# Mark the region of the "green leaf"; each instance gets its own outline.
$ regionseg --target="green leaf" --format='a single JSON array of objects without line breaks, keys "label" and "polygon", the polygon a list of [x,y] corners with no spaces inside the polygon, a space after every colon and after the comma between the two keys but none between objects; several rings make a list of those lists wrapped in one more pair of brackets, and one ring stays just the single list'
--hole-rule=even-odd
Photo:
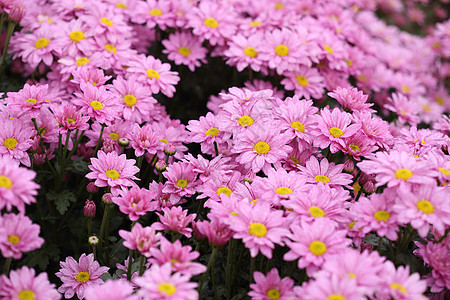
[{"label": "green leaf", "polygon": [[103,281],[106,282],[106,281],[111,279],[114,277],[110,277],[112,276],[107,272],[103,274],[102,273],[102,277],[101,275]]},{"label": "green leaf", "polygon": [[88,164],[89,166],[88,162],[84,161],[83,158],[79,157],[81,158],[76,158],[76,159],[72,161],[72,165],[71,166],[76,173],[85,174],[89,171]]},{"label": "green leaf", "polygon": [[73,193],[68,190],[65,190],[60,193],[56,193],[55,191],[50,191],[46,196],[49,201],[51,201],[55,202],[56,208],[61,215],[63,215],[68,209],[70,205],[70,202],[74,202],[76,201],[76,197],[74,193]]}]

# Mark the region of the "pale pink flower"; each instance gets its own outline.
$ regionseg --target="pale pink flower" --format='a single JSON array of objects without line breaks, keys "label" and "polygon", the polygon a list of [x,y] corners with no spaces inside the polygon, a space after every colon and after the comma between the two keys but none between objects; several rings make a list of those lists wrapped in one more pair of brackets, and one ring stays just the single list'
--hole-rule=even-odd
[{"label": "pale pink flower", "polygon": [[304,166],[299,165],[298,168],[300,171],[300,179],[307,183],[314,184],[322,183],[327,184],[331,187],[348,186],[352,183],[352,175],[343,172],[344,164],[336,165],[332,162],[328,162],[327,158],[324,158],[319,162],[315,156],[311,156]]},{"label": "pale pink flower", "polygon": [[403,124],[407,122],[411,125],[417,124],[420,120],[418,116],[419,110],[420,109],[418,103],[414,101],[409,99],[404,95],[400,93],[395,93],[390,96],[388,103],[384,105],[385,108],[397,114],[399,121]]},{"label": "pale pink flower", "polygon": [[133,250],[137,250],[141,254],[146,257],[151,257],[151,249],[159,245],[160,238],[160,234],[155,232],[155,227],[151,226],[142,227],[141,223],[136,223],[133,227],[130,232],[123,230],[119,230],[119,234],[124,240],[123,245],[127,248]]},{"label": "pale pink flower", "polygon": [[393,143],[393,137],[390,132],[389,123],[383,120],[379,117],[368,112],[356,112],[352,114],[354,119],[355,123],[361,124],[361,131],[371,140],[386,149]]},{"label": "pale pink flower", "polygon": [[165,30],[169,27],[175,27],[175,21],[177,14],[175,10],[176,8],[171,1],[163,0],[148,0],[144,1],[140,1],[136,3],[135,13],[133,16],[133,21],[141,24],[145,24],[147,28],[152,29],[156,27],[160,28],[161,30]]},{"label": "pale pink flower", "polygon": [[200,67],[202,63],[206,63],[206,55],[208,51],[207,49],[202,47],[202,42],[195,36],[188,32],[184,31],[182,32],[177,32],[170,34],[168,40],[164,40],[161,42],[165,48],[162,52],[168,55],[168,59],[173,61],[177,65],[186,65],[193,73],[196,67]]},{"label": "pale pink flower", "polygon": [[102,86],[113,76],[108,76],[104,74],[103,70],[91,67],[87,67],[85,68],[80,68],[75,70],[71,72],[73,79],[69,81],[71,82],[80,85],[83,83],[88,83],[93,85],[97,87]]},{"label": "pale pink flower", "polygon": [[85,299],[88,300],[139,300],[138,296],[133,294],[134,288],[132,284],[124,279],[120,279],[118,280],[109,280],[102,284],[98,285],[92,285],[87,287],[85,293]]},{"label": "pale pink flower", "polygon": [[352,112],[357,111],[361,112],[365,111],[370,112],[376,112],[369,108],[373,105],[373,103],[366,103],[367,101],[368,95],[364,95],[362,91],[358,91],[358,89],[354,88],[349,89],[345,88],[337,87],[333,92],[329,92],[328,95],[332,98],[336,99],[343,108],[345,110]]},{"label": "pale pink flower", "polygon": [[339,278],[337,275],[332,275],[328,277],[324,276],[320,277],[315,280],[308,281],[305,287],[304,286],[298,291],[296,290],[297,297],[300,299],[330,299],[330,300],[334,298],[338,299],[353,300],[363,300],[367,299],[364,294],[359,291],[356,285],[355,281],[348,277]]},{"label": "pale pink flower", "polygon": [[162,208],[164,215],[159,214],[161,213],[155,213],[159,216],[160,222],[156,222],[151,225],[157,230],[164,230],[173,232],[178,233],[184,235],[189,238],[192,236],[192,228],[188,228],[188,226],[195,218],[197,214],[188,214],[188,210],[184,210],[179,206],[175,206],[170,208]]},{"label": "pale pink flower", "polygon": [[145,124],[142,128],[138,124],[134,124],[133,132],[131,136],[130,143],[131,147],[135,150],[135,156],[139,157],[147,153],[154,155],[159,149],[163,147],[162,136],[157,132],[153,130],[151,124]]},{"label": "pale pink flower", "polygon": [[32,124],[21,119],[16,118],[12,119],[6,117],[4,118],[0,118],[0,128],[3,128],[0,132],[0,156],[5,156],[18,161],[24,165],[29,167],[31,164],[30,157],[26,151],[31,147],[33,142],[30,138],[36,135],[36,130],[34,129]]},{"label": "pale pink flower", "polygon": [[197,231],[206,237],[211,245],[220,246],[224,246],[232,237],[233,233],[228,226],[213,219],[211,222],[206,221],[198,221],[194,224]]},{"label": "pale pink flower", "polygon": [[277,268],[273,268],[272,270],[267,273],[267,276],[260,272],[254,272],[253,275],[255,283],[250,285],[251,290],[248,294],[252,300],[260,300],[275,299],[286,300],[291,298],[291,296],[293,300],[295,294],[293,290],[294,282],[295,281],[288,277],[281,279],[278,272]]},{"label": "pale pink flower", "polygon": [[140,216],[144,216],[147,212],[156,210],[158,205],[153,199],[153,194],[149,190],[135,186],[134,186],[129,190],[125,190],[119,193],[121,197],[113,197],[112,201],[119,206],[119,210],[123,213],[128,215],[129,219],[132,221],[137,221]]},{"label": "pale pink flower", "polygon": [[247,67],[250,66],[250,68],[256,72],[258,72],[265,67],[265,63],[261,59],[260,52],[263,45],[263,41],[264,37],[262,32],[257,32],[247,37],[241,34],[237,34],[232,37],[228,42],[228,48],[224,52],[224,56],[228,58],[226,63],[231,66],[235,66],[238,71],[241,72]]},{"label": "pale pink flower", "polygon": [[374,151],[378,150],[380,148],[376,145],[374,145],[374,141],[369,138],[363,133],[359,130],[356,134],[348,138],[343,139],[342,143],[338,144],[338,148],[345,154],[352,156],[354,160],[359,161],[363,157],[371,157]]},{"label": "pale pink flower", "polygon": [[89,122],[90,117],[82,115],[80,111],[73,105],[67,103],[67,105],[55,107],[51,109],[54,110],[55,118],[60,127],[59,132],[65,135],[68,130],[72,131],[76,129],[81,130],[87,130],[89,127],[88,120]]},{"label": "pale pink flower", "polygon": [[164,193],[170,193],[170,200],[178,200],[182,197],[187,197],[191,196],[197,192],[197,188],[199,183],[197,179],[196,180],[197,174],[193,170],[194,166],[188,163],[182,162],[178,162],[171,164],[163,174],[167,181],[163,190]]},{"label": "pale pink flower", "polygon": [[29,114],[32,118],[36,118],[40,112],[40,108],[47,104],[51,100],[51,96],[48,92],[48,85],[29,85],[27,82],[22,89],[17,92],[8,92],[5,100],[8,104],[8,108],[13,111],[17,111]]},{"label": "pale pink flower", "polygon": [[281,84],[283,85],[285,89],[290,91],[294,90],[295,94],[299,96],[308,99],[312,98],[316,99],[320,99],[323,97],[325,84],[324,83],[324,78],[320,74],[316,68],[312,68],[305,66],[300,66],[293,71],[287,71],[283,73],[284,79],[281,80]]}]

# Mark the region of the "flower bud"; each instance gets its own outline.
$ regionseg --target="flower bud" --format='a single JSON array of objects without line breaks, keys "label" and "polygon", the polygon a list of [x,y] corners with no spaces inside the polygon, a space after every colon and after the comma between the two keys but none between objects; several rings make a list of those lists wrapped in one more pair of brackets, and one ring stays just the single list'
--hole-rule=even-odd
[{"label": "flower bud", "polygon": [[167,165],[164,160],[158,160],[155,165],[155,169],[160,173],[166,170],[167,166]]},{"label": "flower bud", "polygon": [[354,165],[353,161],[349,159],[350,160],[345,161],[343,170],[345,173],[352,174],[354,170]]},{"label": "flower bud", "polygon": [[129,145],[130,141],[126,138],[119,138],[118,143],[121,147],[127,147]]},{"label": "flower bud", "polygon": [[94,217],[95,215],[96,210],[96,206],[94,202],[89,200],[86,200],[84,208],[83,207],[84,215],[87,217]]},{"label": "flower bud", "polygon": [[363,185],[363,189],[365,193],[370,194],[374,193],[375,189],[374,184],[372,181],[368,181]]},{"label": "flower bud", "polygon": [[176,146],[171,143],[169,143],[165,145],[164,149],[164,153],[169,156],[171,156],[175,155],[176,151],[177,151]]},{"label": "flower bud", "polygon": [[89,244],[92,246],[96,246],[99,242],[99,238],[97,236],[93,235],[89,237],[88,240]]},{"label": "flower bud", "polygon": [[96,186],[94,182],[90,182],[87,186],[86,188],[89,193],[94,193],[98,192],[99,188]]},{"label": "flower bud", "polygon": [[111,204],[112,202],[112,198],[114,196],[110,193],[105,193],[102,197],[102,201],[106,204]]}]

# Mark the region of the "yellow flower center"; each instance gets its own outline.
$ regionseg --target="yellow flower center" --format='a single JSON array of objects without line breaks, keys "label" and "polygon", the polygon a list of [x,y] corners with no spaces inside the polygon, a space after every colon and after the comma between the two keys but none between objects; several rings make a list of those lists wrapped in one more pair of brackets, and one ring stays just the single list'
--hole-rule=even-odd
[{"label": "yellow flower center", "polygon": [[348,229],[353,229],[353,228],[356,223],[357,222],[351,222],[352,223],[349,223],[348,227],[350,228]]},{"label": "yellow flower center", "polygon": [[113,180],[115,180],[119,178],[120,177],[120,173],[117,171],[113,169],[109,170],[108,169],[105,173],[107,177]]},{"label": "yellow flower center", "polygon": [[9,235],[8,238],[8,242],[14,245],[18,244],[20,242],[20,238],[18,236],[14,235]]},{"label": "yellow flower center", "polygon": [[294,121],[291,123],[291,127],[297,130],[297,132],[303,132],[305,131],[305,127],[301,122],[297,121]]},{"label": "yellow flower center", "polygon": [[325,244],[323,242],[315,240],[316,241],[311,242],[309,246],[309,251],[315,255],[319,256],[324,254],[327,250],[327,248]]},{"label": "yellow flower center", "polygon": [[259,155],[268,153],[271,149],[268,143],[261,141],[257,143],[256,143],[254,147],[254,149],[257,153]]},{"label": "yellow flower center", "polygon": [[276,193],[280,195],[285,195],[293,193],[292,189],[291,189],[287,187],[279,187],[276,189]]},{"label": "yellow flower center", "polygon": [[89,281],[90,277],[88,272],[86,272],[82,271],[84,272],[79,272],[76,277],[76,280],[81,283],[84,283]]},{"label": "yellow flower center", "polygon": [[439,168],[440,173],[441,172],[446,176],[450,174],[450,171],[444,168]]},{"label": "yellow flower center", "polygon": [[342,136],[343,135],[343,131],[339,128],[335,127],[331,127],[329,130],[330,133],[333,137],[338,138]]},{"label": "yellow flower center", "polygon": [[159,79],[160,75],[158,72],[152,69],[148,69],[147,71],[146,69],[146,73],[150,80],[151,79],[157,79],[155,80]]},{"label": "yellow flower center", "polygon": [[356,274],[352,273],[348,273],[349,278],[353,278],[352,279],[356,277]]},{"label": "yellow flower center", "polygon": [[260,26],[262,23],[258,21],[253,21],[249,23],[249,26],[252,27]]},{"label": "yellow flower center", "polygon": [[437,96],[435,99],[435,100],[438,104],[443,105],[445,104],[444,98],[440,96]]},{"label": "yellow flower center", "polygon": [[48,39],[44,38],[41,38],[37,40],[35,44],[35,48],[38,49],[39,49],[47,47],[50,42]]},{"label": "yellow flower center", "polygon": [[189,56],[191,53],[190,49],[186,47],[181,47],[178,49],[178,53],[184,56],[185,57]]},{"label": "yellow flower center", "polygon": [[162,143],[168,144],[169,142],[164,138],[160,140],[158,141],[160,142],[164,142]]},{"label": "yellow flower center", "polygon": [[69,38],[74,42],[78,42],[85,39],[85,36],[83,32],[81,31],[74,31],[69,34]]},{"label": "yellow flower center", "polygon": [[9,150],[11,149],[15,149],[18,142],[15,138],[7,138],[4,142],[4,146]]},{"label": "yellow flower center", "polygon": [[178,179],[176,183],[177,186],[182,188],[186,188],[188,184],[188,181],[184,179]]},{"label": "yellow flower center", "polygon": [[380,222],[382,221],[385,222],[390,218],[390,213],[386,211],[380,210],[381,211],[377,211],[374,215],[375,219]]},{"label": "yellow flower center", "polygon": [[76,121],[74,119],[68,118],[66,121],[70,124],[74,123]]},{"label": "yellow flower center", "polygon": [[110,52],[114,53],[115,55],[117,52],[117,51],[116,47],[110,44],[105,44],[105,46],[104,46],[107,51]]},{"label": "yellow flower center", "polygon": [[130,94],[126,94],[128,95],[123,96],[123,100],[125,104],[129,107],[130,107],[134,106],[137,102],[137,101],[136,97]]},{"label": "yellow flower center", "polygon": [[151,16],[160,16],[162,15],[162,11],[159,9],[151,9],[149,13]]},{"label": "yellow flower center", "polygon": [[170,296],[176,293],[176,288],[173,284],[169,283],[162,283],[158,285],[158,291],[162,294],[164,294]]},{"label": "yellow flower center", "polygon": [[218,27],[219,23],[218,25],[217,19],[216,21],[214,18],[206,18],[204,21],[204,23],[207,27],[214,28]]},{"label": "yellow flower center", "polygon": [[275,5],[275,9],[280,10],[281,10],[285,7],[284,6],[282,3],[278,2],[276,2]]},{"label": "yellow flower center", "polygon": [[228,196],[230,196],[232,194],[232,190],[226,187],[219,187],[221,188],[217,189],[217,195],[219,195],[223,193],[227,195]]},{"label": "yellow flower center", "polygon": [[357,181],[356,183],[352,185],[352,186],[354,190],[355,194],[358,194],[359,190],[360,192],[361,186]]},{"label": "yellow flower center", "polygon": [[0,187],[7,188],[5,189],[10,189],[12,187],[12,183],[10,179],[7,177],[3,175],[0,175]]},{"label": "yellow flower center", "polygon": [[355,144],[351,144],[350,143],[349,148],[354,151],[359,151],[361,150],[359,146]]},{"label": "yellow flower center", "polygon": [[289,48],[286,46],[282,44],[280,45],[279,45],[275,47],[275,51],[278,56],[285,56],[289,54]]},{"label": "yellow flower center", "polygon": [[239,216],[239,214],[233,211],[234,212],[229,213],[234,216]]},{"label": "yellow flower center", "polygon": [[18,293],[18,296],[19,300],[35,300],[35,293],[30,290],[22,290],[22,291]]},{"label": "yellow flower center", "polygon": [[37,103],[37,100],[33,98],[30,98],[25,101],[28,103],[33,104]]},{"label": "yellow flower center", "polygon": [[297,165],[301,164],[301,163],[297,158],[293,157],[290,158],[290,159],[293,163]]},{"label": "yellow flower center", "polygon": [[90,102],[90,106],[95,110],[101,110],[103,108],[103,104],[100,102],[96,100]]},{"label": "yellow flower center", "polygon": [[110,138],[113,140],[117,140],[119,138],[119,134],[114,132],[113,132],[109,134]]},{"label": "yellow flower center", "polygon": [[396,179],[401,179],[405,181],[407,181],[413,174],[411,170],[402,168],[395,172],[395,175]]},{"label": "yellow flower center", "polygon": [[329,296],[328,296],[327,300],[345,300],[345,297],[340,294],[333,294]]},{"label": "yellow flower center", "polygon": [[328,45],[325,45],[324,47],[325,51],[329,53],[330,54],[334,53],[333,49]]},{"label": "yellow flower center", "polygon": [[434,207],[431,202],[430,202],[426,200],[422,200],[417,202],[417,206],[418,210],[419,210],[425,213],[426,214],[430,214],[434,212]]},{"label": "yellow flower center", "polygon": [[254,222],[256,223],[251,223],[249,229],[249,233],[254,236],[260,237],[264,237],[267,233],[267,230],[266,226],[260,223]]},{"label": "yellow flower center", "polygon": [[121,8],[126,9],[128,8],[126,4],[121,3],[117,3],[116,6],[117,8]]},{"label": "yellow flower center", "polygon": [[219,129],[215,128],[211,128],[209,129],[204,133],[207,135],[211,135],[215,137],[218,135],[219,131]]},{"label": "yellow flower center", "polygon": [[410,93],[411,90],[410,87],[406,86],[401,86],[401,90],[402,92],[408,94],[406,93]]},{"label": "yellow flower center", "polygon": [[324,217],[325,215],[324,211],[321,208],[314,206],[310,207],[309,209],[311,216],[316,217]]},{"label": "yellow flower center", "polygon": [[238,124],[241,126],[250,126],[254,124],[254,119],[252,117],[248,116],[241,116],[238,120]]},{"label": "yellow flower center", "polygon": [[82,66],[90,62],[90,60],[86,57],[81,57],[77,59],[76,62],[78,66]]},{"label": "yellow flower center", "polygon": [[304,87],[308,85],[308,81],[306,77],[299,75],[297,75],[296,78],[299,85]]},{"label": "yellow flower center", "polygon": [[244,51],[244,54],[248,56],[253,58],[257,57],[258,53],[255,49],[251,47],[247,47]]},{"label": "yellow flower center", "polygon": [[352,61],[349,59],[344,59],[347,64],[348,67],[351,67],[352,65]]},{"label": "yellow flower center", "polygon": [[319,182],[319,181],[321,182],[328,183],[330,182],[330,178],[328,176],[324,175],[317,175],[313,178],[315,178],[315,180]]},{"label": "yellow flower center", "polygon": [[269,298],[269,299],[273,299],[275,300],[280,298],[281,296],[280,291],[276,289],[269,289],[266,294]]},{"label": "yellow flower center", "polygon": [[406,294],[407,292],[407,290],[400,284],[396,283],[392,283],[390,286],[391,288],[395,290],[399,290],[401,293]]},{"label": "yellow flower center", "polygon": [[103,17],[102,17],[100,21],[102,23],[108,26],[109,28],[109,26],[113,26],[113,22],[107,18]]}]

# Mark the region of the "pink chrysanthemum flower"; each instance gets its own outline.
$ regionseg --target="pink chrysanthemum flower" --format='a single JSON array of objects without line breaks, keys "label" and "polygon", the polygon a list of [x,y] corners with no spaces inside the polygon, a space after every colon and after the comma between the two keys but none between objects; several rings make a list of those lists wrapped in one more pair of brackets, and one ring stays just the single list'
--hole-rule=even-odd
[{"label": "pink chrysanthemum flower", "polygon": [[199,233],[206,237],[211,245],[220,246],[224,246],[232,237],[233,233],[228,226],[220,222],[213,219],[211,222],[205,221],[198,221],[195,223],[195,227]]},{"label": "pink chrysanthemum flower", "polygon": [[256,72],[262,71],[260,70],[264,68],[264,63],[261,59],[260,52],[262,48],[264,36],[262,32],[258,32],[247,37],[241,34],[238,34],[232,37],[228,42],[228,49],[224,51],[224,56],[228,58],[227,63],[228,65],[235,66],[238,71],[241,72],[247,67],[250,66],[250,68]]},{"label": "pink chrysanthemum flower", "polygon": [[282,159],[286,158],[292,150],[291,146],[286,145],[288,138],[286,135],[279,133],[279,129],[274,125],[268,124],[270,126],[264,127],[257,127],[253,126],[244,132],[241,133],[234,138],[234,144],[231,152],[239,154],[236,161],[256,173],[261,170],[265,172],[269,169],[271,164],[276,163]]},{"label": "pink chrysanthemum flower", "polygon": [[135,14],[133,17],[133,19],[136,23],[145,24],[147,28],[152,29],[158,27],[162,30],[166,30],[167,27],[174,27],[177,14],[175,10],[176,8],[171,1],[145,0],[147,1],[140,1],[136,3]]},{"label": "pink chrysanthemum flower", "polygon": [[267,276],[260,272],[254,272],[253,276],[254,276],[255,283],[250,285],[251,290],[248,294],[252,300],[259,300],[276,299],[285,300],[293,298],[294,300],[295,294],[293,290],[294,282],[295,281],[288,277],[281,279],[277,270],[278,269],[274,268],[266,274]]},{"label": "pink chrysanthemum flower", "polygon": [[73,105],[69,104],[62,106],[58,106],[51,109],[54,110],[55,118],[60,127],[60,133],[65,134],[68,130],[72,131],[76,129],[81,130],[87,130],[89,127],[88,120],[89,122],[90,117],[82,115],[80,111]]},{"label": "pink chrysanthemum flower", "polygon": [[[103,130],[102,138],[104,143],[110,145],[114,145],[115,150],[120,154],[123,148],[118,144],[119,139],[122,138],[130,139],[130,135],[132,131],[132,125],[133,123],[119,119],[117,119],[112,123],[108,124]],[[86,131],[85,134],[90,140],[86,143],[86,146],[95,148],[98,142],[103,125],[97,122],[96,122],[91,125],[91,130]]]},{"label": "pink chrysanthemum flower", "polygon": [[11,257],[15,259],[21,259],[24,252],[32,251],[40,248],[45,240],[39,237],[40,228],[38,224],[33,224],[31,220],[25,215],[5,214],[0,217],[0,251],[3,257]]},{"label": "pink chrysanthemum flower", "polygon": [[194,73],[195,68],[201,66],[201,63],[206,63],[206,55],[208,51],[207,49],[202,47],[202,42],[195,36],[188,32],[176,32],[168,36],[170,37],[168,40],[163,40],[162,43],[166,49],[161,52],[168,54],[168,59],[173,61],[177,65],[186,65]]},{"label": "pink chrysanthemum flower", "polygon": [[40,273],[37,277],[34,269],[23,266],[21,269],[13,270],[10,273],[9,278],[4,275],[0,275],[0,298],[4,300],[12,300],[16,299],[23,300],[57,300],[61,299],[61,295],[57,291],[54,284],[50,283],[46,272]]},{"label": "pink chrysanthemum flower", "polygon": [[89,67],[85,68],[82,68],[75,70],[71,73],[73,77],[73,79],[69,81],[76,84],[79,85],[83,83],[89,83],[97,87],[102,86],[113,76],[108,76],[104,74],[103,70],[95,68]]},{"label": "pink chrysanthemum flower", "polygon": [[62,52],[70,56],[74,56],[80,53],[90,54],[95,44],[92,34],[87,33],[89,28],[86,23],[79,19],[75,19],[68,22],[61,22],[59,25],[59,29],[61,32],[60,36],[58,37],[61,43],[62,48]]},{"label": "pink chrysanthemum flower", "polygon": [[199,296],[196,288],[198,283],[189,282],[190,276],[179,273],[172,273],[172,266],[168,263],[161,266],[155,264],[140,277],[136,278],[134,281],[140,288],[137,294],[147,300],[167,300],[171,299],[176,300],[197,300]]},{"label": "pink chrysanthemum flower", "polygon": [[182,162],[177,162],[172,164],[171,164],[163,174],[167,181],[163,190],[164,193],[170,193],[170,199],[178,200],[182,197],[187,197],[192,196],[196,191],[197,193],[198,180],[196,179],[197,175],[193,170],[194,166],[188,163]]},{"label": "pink chrysanthemum flower", "polygon": [[133,133],[131,136],[130,145],[135,151],[135,156],[139,157],[147,153],[154,155],[157,151],[163,147],[162,136],[157,132],[153,130],[151,124],[145,124],[142,128],[138,124],[134,124]]},{"label": "pink chrysanthemum flower", "polygon": [[92,285],[87,287],[85,293],[85,299],[88,300],[139,300],[138,296],[134,294],[134,289],[133,284],[123,278],[118,280],[109,280],[102,284],[98,285]]},{"label": "pink chrysanthemum flower", "polygon": [[345,88],[337,87],[333,92],[329,92],[328,95],[332,98],[336,99],[343,108],[345,110],[350,112],[359,111],[359,112],[366,111],[371,113],[375,111],[369,108],[374,105],[371,103],[366,103],[368,95],[364,95],[362,91],[358,91],[358,89],[354,88],[349,89]]},{"label": "pink chrysanthemum flower", "polygon": [[135,185],[135,183],[131,180],[139,180],[134,175],[139,172],[139,168],[135,166],[135,159],[127,159],[125,153],[119,156],[116,152],[112,152],[105,154],[101,149],[98,153],[98,158],[91,158],[91,165],[88,166],[92,171],[85,176],[89,179],[95,179],[95,186],[102,187],[110,186],[113,193],[120,188],[123,187],[123,188]]},{"label": "pink chrysanthemum flower", "polygon": [[269,205],[264,203],[255,205],[245,202],[239,202],[237,208],[237,215],[230,214],[227,221],[234,232],[233,238],[238,239],[242,239],[247,249],[249,249],[251,256],[254,257],[260,252],[265,256],[270,259],[272,258],[272,251],[275,247],[275,244],[284,245],[284,239],[289,233],[285,223],[287,221],[283,217],[283,212],[272,210]]},{"label": "pink chrysanthemum flower", "polygon": [[30,138],[36,135],[36,131],[33,127],[33,125],[28,122],[26,122],[22,119],[18,119],[0,118],[0,128],[3,128],[0,132],[0,156],[4,156],[9,157],[18,161],[28,167],[31,165],[30,157],[26,151],[31,147],[33,142]]},{"label": "pink chrysanthemum flower", "polygon": [[79,299],[83,299],[84,297],[85,291],[88,286],[98,285],[103,283],[101,276],[110,269],[107,267],[101,267],[97,261],[94,261],[94,255],[92,254],[87,255],[83,253],[80,257],[78,262],[70,256],[66,258],[65,262],[60,262],[61,269],[55,275],[64,283],[58,288],[58,292],[63,293],[66,299],[70,299],[76,294]]},{"label": "pink chrysanthemum flower", "polygon": [[375,174],[376,186],[381,186],[386,184],[390,187],[406,184],[426,184],[435,185],[436,181],[434,178],[437,174],[431,165],[425,161],[417,159],[406,152],[391,151],[390,153],[382,152],[378,152],[368,160],[365,160],[356,164],[361,171],[367,174]]},{"label": "pink chrysanthemum flower", "polygon": [[8,108],[14,111],[18,111],[22,113],[28,113],[32,118],[36,118],[40,112],[40,108],[49,102],[51,97],[47,91],[49,85],[30,85],[26,83],[20,91],[16,92],[8,92],[5,100],[8,104]]},{"label": "pink chrysanthemum flower", "polygon": [[166,238],[162,237],[159,249],[155,248],[151,248],[151,253],[152,257],[148,260],[152,264],[156,264],[161,266],[167,263],[171,264],[172,270],[174,272],[179,272],[180,274],[192,276],[200,274],[206,272],[206,266],[199,263],[192,262],[200,256],[200,253],[196,251],[192,251],[192,246],[182,246],[181,242],[177,240],[173,243],[169,242]]},{"label": "pink chrysanthemum flower", "polygon": [[344,164],[336,165],[332,162],[330,163],[325,157],[319,162],[315,156],[311,156],[304,166],[299,165],[298,168],[300,171],[300,177],[304,182],[312,184],[317,184],[321,182],[327,184],[331,187],[348,186],[352,183],[352,174],[343,173]]},{"label": "pink chrysanthemum flower", "polygon": [[374,145],[374,141],[369,138],[364,134],[360,131],[354,135],[348,138],[343,139],[341,144],[338,144],[338,148],[345,154],[352,156],[357,162],[363,157],[371,157],[374,151],[378,150],[379,148],[378,146]]},{"label": "pink chrysanthemum flower", "polygon": [[396,93],[391,95],[388,103],[384,107],[389,110],[397,114],[399,120],[402,124],[407,122],[411,125],[417,124],[420,120],[418,115],[420,108],[417,102],[410,100],[402,94]]},{"label": "pink chrysanthemum flower", "polygon": [[300,66],[294,71],[287,71],[283,73],[284,79],[281,80],[281,84],[285,87],[286,90],[294,90],[296,95],[308,99],[312,98],[316,99],[320,99],[323,97],[325,84],[324,83],[324,78],[321,76],[316,68],[311,68],[304,66]]},{"label": "pink chrysanthemum flower", "polygon": [[393,137],[390,131],[389,127],[389,123],[383,120],[379,117],[368,112],[356,112],[352,114],[356,124],[361,124],[361,131],[371,140],[386,149],[393,143]]},{"label": "pink chrysanthemum flower", "polygon": [[122,195],[119,197],[113,197],[112,201],[119,206],[119,210],[123,213],[128,215],[131,221],[137,221],[140,216],[144,216],[148,211],[153,211],[157,209],[157,203],[153,199],[153,194],[149,190],[135,186],[133,186],[130,190],[126,190],[122,192],[118,192]]},{"label": "pink chrysanthemum flower", "polygon": [[160,222],[156,222],[151,225],[157,230],[164,230],[173,232],[178,233],[184,235],[189,238],[192,236],[192,228],[188,228],[188,226],[195,218],[197,214],[188,214],[188,210],[184,210],[179,206],[175,206],[170,208],[162,208],[164,215],[156,213],[160,218]]},{"label": "pink chrysanthemum flower", "polygon": [[36,184],[33,180],[36,176],[35,172],[26,168],[20,167],[18,162],[5,156],[6,157],[0,157],[0,210],[6,207],[6,211],[11,211],[12,207],[16,207],[20,213],[25,213],[25,204],[28,205],[37,201],[33,196],[37,196],[40,185]]},{"label": "pink chrysanthemum flower", "polygon": [[338,278],[337,274],[328,277],[324,276],[320,277],[315,280],[312,280],[307,283],[305,287],[303,286],[299,289],[296,288],[296,292],[298,299],[328,299],[332,300],[336,299],[355,300],[362,300],[367,299],[358,289],[356,285],[355,281],[348,277]]},{"label": "pink chrysanthemum flower", "polygon": [[228,196],[232,194],[241,180],[242,180],[242,176],[240,172],[237,171],[232,173],[232,175],[228,175],[224,172],[214,172],[208,180],[204,181],[202,190],[202,194],[197,197],[197,199],[208,198],[208,199],[205,203],[206,207],[211,201],[220,201],[220,195],[224,194]]},{"label": "pink chrysanthemum flower", "polygon": [[130,232],[123,230],[119,230],[119,235],[125,240],[123,244],[126,248],[139,251],[139,253],[146,257],[151,257],[151,249],[159,245],[160,235],[155,232],[155,227],[151,226],[142,227],[141,223],[136,223],[133,227]]}]

